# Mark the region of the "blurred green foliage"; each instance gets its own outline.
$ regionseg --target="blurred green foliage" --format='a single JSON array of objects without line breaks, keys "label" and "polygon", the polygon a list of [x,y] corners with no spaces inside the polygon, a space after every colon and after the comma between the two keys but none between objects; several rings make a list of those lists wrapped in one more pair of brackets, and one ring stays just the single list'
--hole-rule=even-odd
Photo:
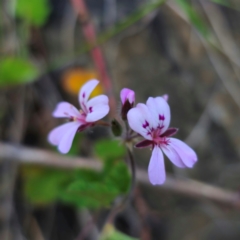
[{"label": "blurred green foliage", "polygon": [[227,0],[210,0],[213,2],[224,6],[227,7],[231,8],[235,10],[240,10],[240,5],[239,1],[237,6],[237,1]]},{"label": "blurred green foliage", "polygon": [[42,205],[47,204],[56,200],[68,183],[70,179],[68,175],[72,173],[68,169],[68,171],[60,169],[55,169],[43,167],[35,166],[24,166],[22,169],[22,174],[24,181],[24,191],[27,197],[30,202],[35,204]]},{"label": "blurred green foliage", "polygon": [[114,27],[108,30],[104,33],[99,36],[98,41],[100,44],[105,42],[105,41],[121,32],[129,27],[146,16],[150,13],[158,8],[166,2],[166,0],[157,0],[153,1],[150,1],[137,10],[125,19],[116,24]]},{"label": "blurred green foliage", "polygon": [[94,209],[109,206],[117,196],[124,194],[128,191],[130,182],[130,176],[126,164],[122,161],[126,153],[124,145],[120,145],[118,141],[110,140],[103,140],[96,143],[94,147],[94,152],[96,156],[102,159],[103,163],[103,167],[102,171],[98,172],[92,170],[84,169],[67,170],[59,169],[50,169],[45,167],[27,166],[23,168],[22,174],[24,182],[24,191],[27,198],[32,204],[48,204],[55,201],[61,201],[81,208],[85,207]]},{"label": "blurred green foliage", "polygon": [[16,5],[16,16],[24,20],[30,25],[36,26],[40,26],[44,25],[47,20],[48,17],[50,12],[50,7],[48,3],[48,0],[17,0]]},{"label": "blurred green foliage", "polygon": [[13,57],[8,57],[1,60],[0,61],[0,85],[11,85],[25,83],[32,81],[37,77],[38,73],[38,71],[36,67],[29,61],[21,58]]},{"label": "blurred green foliage", "polygon": [[211,34],[208,26],[196,10],[192,7],[191,2],[192,1],[186,0],[175,0],[185,13],[187,16],[190,22],[199,32],[203,37],[209,40]]}]

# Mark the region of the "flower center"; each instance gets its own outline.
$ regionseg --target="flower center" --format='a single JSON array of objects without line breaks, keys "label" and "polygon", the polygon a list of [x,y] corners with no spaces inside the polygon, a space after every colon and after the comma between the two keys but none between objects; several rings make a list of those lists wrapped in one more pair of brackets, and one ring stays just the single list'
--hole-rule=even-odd
[{"label": "flower center", "polygon": [[159,146],[162,145],[168,145],[170,140],[170,139],[164,136],[165,137],[161,137],[161,130],[162,128],[157,127],[159,128],[155,129],[151,132],[152,140],[154,143],[155,144]]}]

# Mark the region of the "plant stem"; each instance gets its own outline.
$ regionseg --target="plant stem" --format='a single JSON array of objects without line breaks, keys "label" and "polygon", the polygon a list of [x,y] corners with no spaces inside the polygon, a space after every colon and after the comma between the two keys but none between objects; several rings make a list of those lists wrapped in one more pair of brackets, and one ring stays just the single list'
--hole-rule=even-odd
[{"label": "plant stem", "polygon": [[128,199],[131,199],[133,197],[134,193],[135,186],[136,182],[136,168],[134,158],[131,150],[127,147],[128,155],[129,155],[130,165],[131,172],[132,176],[131,181],[130,191],[129,192]]}]

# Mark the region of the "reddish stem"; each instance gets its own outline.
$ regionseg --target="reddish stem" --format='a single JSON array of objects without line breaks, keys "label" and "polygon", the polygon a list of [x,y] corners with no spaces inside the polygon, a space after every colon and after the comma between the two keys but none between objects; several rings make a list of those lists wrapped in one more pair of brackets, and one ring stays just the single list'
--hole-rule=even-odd
[{"label": "reddish stem", "polygon": [[107,72],[104,58],[102,52],[100,48],[97,44],[97,42],[94,25],[92,24],[87,7],[84,1],[85,0],[71,0],[72,4],[73,7],[77,14],[82,25],[83,32],[86,39],[90,46],[92,46],[91,54],[96,68],[98,71],[102,82],[106,91],[109,96],[110,100],[110,108],[112,113],[114,113],[115,105],[115,100],[112,93],[112,87],[111,80]]}]

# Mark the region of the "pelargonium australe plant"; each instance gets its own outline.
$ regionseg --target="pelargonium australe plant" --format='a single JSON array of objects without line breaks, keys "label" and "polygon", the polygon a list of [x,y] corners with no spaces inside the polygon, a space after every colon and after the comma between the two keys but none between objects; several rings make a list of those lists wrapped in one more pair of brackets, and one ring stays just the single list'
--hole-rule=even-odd
[{"label": "pelargonium australe plant", "polygon": [[[171,116],[170,112],[170,108],[168,104],[168,94],[161,97],[149,97],[146,104],[138,103],[134,108],[135,98],[135,92],[127,88],[123,88],[120,93],[121,105],[121,118],[126,124],[122,126],[119,122],[119,126],[126,128],[121,136],[127,146],[138,138],[143,137],[144,139],[138,142],[134,147],[139,148],[150,147],[152,150],[152,154],[148,168],[149,181],[154,185],[159,184],[164,184],[166,177],[163,153],[168,157],[173,164],[180,168],[192,168],[197,160],[197,156],[193,149],[183,142],[173,137],[177,132],[178,128],[169,128]],[[83,85],[79,92],[79,102],[82,109],[79,110],[69,103],[61,101],[53,112],[53,117],[66,118],[70,121],[54,129],[49,133],[48,140],[53,145],[58,146],[58,150],[62,153],[66,153],[70,150],[75,134],[88,128],[101,124],[99,120],[105,117],[109,113],[108,97],[105,95],[99,95],[89,100],[90,94],[100,81],[93,79]],[[135,167],[131,152],[131,148],[129,148],[130,159],[132,168],[133,178],[135,177]]]}]

